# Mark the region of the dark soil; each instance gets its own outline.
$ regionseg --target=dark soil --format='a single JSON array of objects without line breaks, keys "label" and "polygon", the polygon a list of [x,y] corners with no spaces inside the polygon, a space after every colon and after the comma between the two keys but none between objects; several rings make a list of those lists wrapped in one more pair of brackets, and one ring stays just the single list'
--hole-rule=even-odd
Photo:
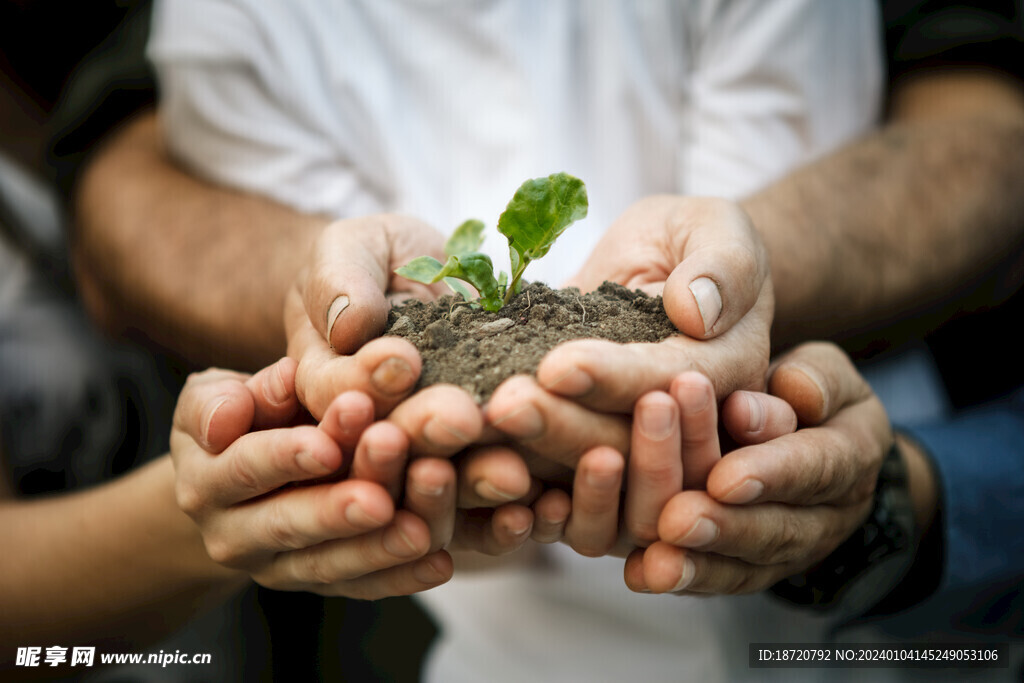
[{"label": "dark soil", "polygon": [[423,371],[417,388],[442,382],[464,387],[479,403],[484,403],[503,380],[516,374],[532,374],[547,351],[563,341],[584,338],[600,338],[622,343],[659,341],[677,333],[664,311],[661,299],[607,282],[596,291],[583,295],[575,288],[553,290],[540,283],[529,284],[497,313],[471,308],[458,297],[445,296],[432,303],[412,301],[393,308],[390,312],[386,334],[406,337],[419,349],[423,359]]}]

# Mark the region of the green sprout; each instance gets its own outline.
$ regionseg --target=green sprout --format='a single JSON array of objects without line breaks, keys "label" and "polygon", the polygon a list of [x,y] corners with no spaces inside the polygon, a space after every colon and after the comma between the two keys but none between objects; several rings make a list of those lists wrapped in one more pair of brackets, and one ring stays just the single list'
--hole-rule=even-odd
[{"label": "green sprout", "polygon": [[[498,229],[509,241],[512,278],[503,272],[495,277],[492,261],[488,256],[478,251],[483,241],[484,224],[478,220],[468,220],[456,229],[445,245],[447,260],[444,264],[429,256],[418,257],[394,271],[399,275],[424,284],[431,284],[444,280],[449,287],[467,301],[478,304],[488,311],[498,311],[521,287],[521,279],[528,263],[546,255],[557,238],[573,223],[587,215],[588,203],[585,185],[581,180],[565,173],[558,173],[547,177],[528,180],[521,185],[498,220]],[[469,283],[478,291],[480,297],[474,302],[471,292],[461,281]]]}]

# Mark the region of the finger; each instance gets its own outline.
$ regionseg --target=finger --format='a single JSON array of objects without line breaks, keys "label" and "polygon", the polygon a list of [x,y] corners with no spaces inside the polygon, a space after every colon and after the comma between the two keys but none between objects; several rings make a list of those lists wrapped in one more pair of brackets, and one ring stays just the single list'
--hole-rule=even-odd
[{"label": "finger", "polygon": [[797,566],[787,564],[764,566],[751,565],[740,560],[714,554],[684,550],[660,541],[646,549],[643,558],[644,581],[651,593],[709,594],[732,595],[748,594],[763,591],[783,578],[799,571]]},{"label": "finger", "polygon": [[884,410],[876,398],[872,397],[864,402],[847,408],[826,423],[823,427],[805,428],[763,444],[741,448],[732,452],[713,469],[708,479],[708,492],[719,501],[734,504],[774,501],[805,505],[856,503],[871,496],[881,461],[891,444],[891,429]]},{"label": "finger", "polygon": [[374,415],[374,406],[372,400],[362,392],[348,391],[335,398],[328,407],[318,427],[331,437],[346,452],[352,452],[358,443],[364,431],[373,423]]},{"label": "finger", "polygon": [[265,429],[285,426],[295,417],[299,410],[299,405],[295,389],[296,362],[292,358],[285,357],[258,372],[245,382],[253,398],[255,411],[253,419],[253,429]]},{"label": "finger", "polygon": [[624,509],[624,523],[635,545],[646,546],[657,539],[657,521],[662,508],[674,494],[682,490],[683,480],[683,468],[679,414],[678,406],[671,396],[660,392],[653,392],[642,397],[636,404],[626,487],[626,497]]},{"label": "finger", "polygon": [[572,501],[568,493],[559,489],[548,489],[533,503],[534,521],[531,539],[537,542],[548,544],[563,540],[565,527],[572,510]]},{"label": "finger", "polygon": [[836,547],[862,522],[869,509],[868,501],[852,506],[794,506],[771,503],[748,506],[722,505],[702,492],[686,491],[672,498],[665,507],[658,526],[660,539],[675,546],[732,557],[757,565],[779,564],[803,560],[809,564],[813,559],[822,557]]},{"label": "finger", "polygon": [[369,482],[346,481],[338,483],[285,489],[247,505],[228,508],[207,521],[206,546],[212,560],[228,566],[244,566],[248,559],[255,556],[282,553],[310,548],[329,541],[360,536],[387,526],[395,516],[393,503],[382,488]]},{"label": "finger", "polygon": [[519,549],[530,537],[533,523],[533,515],[531,509],[513,502],[493,509],[481,508],[457,511],[455,533],[451,547],[461,550],[471,550],[494,556],[504,555]]},{"label": "finger", "polygon": [[680,375],[674,380],[669,392],[679,405],[681,418],[684,488],[704,488],[709,472],[721,458],[721,451],[717,430],[717,407],[714,397],[713,388],[709,380],[699,373],[689,372]]},{"label": "finger", "polygon": [[640,593],[650,593],[644,574],[644,558],[646,551],[644,548],[638,548],[630,552],[626,559],[623,572],[626,585],[632,591]]},{"label": "finger", "polygon": [[367,428],[363,433],[356,448],[349,477],[356,479],[376,482],[385,488],[394,500],[398,500],[401,494],[404,481],[404,471],[408,456],[409,443],[405,433],[395,425],[387,422],[378,422]]},{"label": "finger", "polygon": [[382,570],[356,578],[327,585],[305,587],[301,590],[310,590],[326,596],[337,596],[365,600],[376,600],[389,597],[410,595],[427,590],[446,583],[453,575],[454,565],[450,555],[442,550],[426,556],[418,560]]},{"label": "finger", "polygon": [[604,445],[628,454],[629,444],[629,425],[624,416],[599,414],[545,391],[531,376],[516,376],[502,383],[494,393],[484,410],[488,423],[535,454],[572,468],[582,454],[593,447]]},{"label": "finger", "polygon": [[870,388],[860,375],[844,352],[834,345],[826,343],[809,343],[798,347],[774,363],[769,382],[769,392],[792,405],[801,423],[812,426],[820,424],[849,404],[865,400],[871,393]]},{"label": "finger", "polygon": [[722,422],[731,438],[741,445],[750,445],[762,443],[793,432],[797,427],[797,416],[790,404],[780,398],[759,392],[738,391],[731,394],[722,404]]},{"label": "finger", "polygon": [[411,454],[426,456],[451,456],[478,440],[483,431],[484,422],[481,410],[465,390],[451,385],[433,385],[415,394],[400,404],[392,411],[387,420],[400,428],[408,436]]},{"label": "finger", "polygon": [[[408,217],[389,215],[382,215],[338,221],[325,228],[315,246],[313,264],[300,281],[305,310],[315,329],[335,353],[350,354],[383,331],[390,305],[385,295],[392,277],[396,236],[416,231],[433,237],[438,247],[442,238],[426,224]],[[431,296],[428,288],[410,283],[408,287],[421,289],[424,296]]]},{"label": "finger", "polygon": [[421,370],[422,362],[418,352],[408,341],[395,337],[385,337],[368,342],[352,356],[340,356],[333,352],[307,321],[289,338],[288,355],[298,361],[295,383],[299,400],[316,419],[320,420],[333,398],[347,391],[362,391],[373,400],[377,417],[384,416],[413,390]]},{"label": "finger", "polygon": [[763,297],[772,298],[767,255],[748,217],[735,203],[724,201],[707,201],[700,212],[687,216],[683,220],[693,224],[693,228],[683,230],[687,234],[681,261],[667,278],[663,295],[666,312],[678,329],[693,338],[702,339],[714,337],[730,329]]},{"label": "finger", "polygon": [[328,586],[339,582],[352,580],[380,570],[408,563],[427,554],[430,542],[428,526],[414,514],[404,511],[397,511],[391,524],[386,527],[350,538],[330,541],[300,550],[280,554],[265,575],[273,578],[274,584],[285,590],[301,590],[313,585]]},{"label": "finger", "polygon": [[565,529],[565,542],[577,552],[588,557],[597,557],[605,555],[614,547],[618,537],[620,494],[625,463],[622,454],[611,448],[599,447],[589,451],[581,457],[577,468],[572,497],[572,510]]},{"label": "finger", "polygon": [[429,531],[431,552],[439,550],[450,542],[453,535],[455,520],[456,475],[454,467],[449,460],[437,458],[421,458],[414,461],[409,465],[405,490],[405,509],[416,515],[427,524]]},{"label": "finger", "polygon": [[338,470],[343,464],[342,453],[336,444],[322,432],[312,426],[247,433],[216,457],[195,449],[180,432],[172,434],[172,451],[177,453],[175,461],[177,475],[176,490],[179,504],[188,514],[197,515],[209,508],[223,508],[257,497],[290,483],[323,477]]},{"label": "finger", "polygon": [[537,382],[547,390],[601,412],[628,412],[640,396],[651,391],[667,391],[673,379],[682,372],[696,371],[712,379],[716,396],[721,397],[740,389],[758,389],[763,384],[768,356],[767,325],[761,325],[753,313],[713,342],[693,340],[682,336],[674,336],[657,343],[619,344],[604,340],[579,340],[561,344],[548,353],[537,367]]},{"label": "finger", "polygon": [[525,462],[519,454],[506,447],[495,446],[475,449],[460,461],[458,477],[458,504],[460,508],[493,507],[522,499],[530,493],[532,482]]},{"label": "finger", "polygon": [[256,408],[252,394],[243,382],[249,378],[244,375],[217,370],[209,370],[189,377],[179,397],[173,420],[173,428],[196,442],[201,448],[209,453],[220,453],[238,438],[252,429]]}]

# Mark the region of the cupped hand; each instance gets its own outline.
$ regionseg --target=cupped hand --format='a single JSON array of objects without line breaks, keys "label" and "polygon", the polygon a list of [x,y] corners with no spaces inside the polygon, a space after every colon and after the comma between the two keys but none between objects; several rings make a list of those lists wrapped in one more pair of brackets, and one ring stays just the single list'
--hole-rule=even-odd
[{"label": "cupped hand", "polygon": [[332,426],[324,430],[304,423],[294,391],[295,361],[285,359],[252,377],[215,369],[191,376],[178,402],[171,439],[178,503],[199,527],[212,560],[248,573],[260,584],[280,590],[300,590],[368,599],[418,592],[448,581],[452,571],[451,559],[444,551],[433,552],[431,527],[416,514],[396,508],[387,488],[371,480],[337,479],[353,467],[351,453],[355,443],[374,417],[371,399],[353,392],[339,396],[325,409]]},{"label": "cupped hand", "polygon": [[566,343],[552,350],[541,362],[536,377],[543,388],[596,410],[627,412],[642,394],[656,390],[665,391],[677,374],[692,369],[710,378],[719,399],[739,389],[756,390],[762,388],[770,352],[770,333],[774,302],[767,252],[748,217],[738,205],[721,199],[667,196],[654,196],[635,203],[614,222],[582,268],[568,283],[589,291],[607,280],[663,296],[666,314],[682,334],[655,344],[617,344],[605,341],[587,340]]},{"label": "cupped hand", "polygon": [[[823,560],[861,524],[870,510],[877,475],[893,436],[884,408],[841,350],[829,344],[808,344],[796,349],[776,363],[769,384],[771,393],[791,404],[804,427],[792,433],[731,452],[712,468],[707,480],[707,491],[684,491],[672,497],[658,518],[658,542],[629,556],[625,570],[626,583],[633,589],[654,592],[737,594],[760,591]],[[748,402],[752,395],[741,395],[723,405],[724,420],[734,438],[740,441],[765,420],[765,411]]]},{"label": "cupped hand", "polygon": [[288,341],[288,355],[298,361],[297,390],[302,404],[319,420],[334,397],[348,390],[361,391],[372,398],[378,418],[386,414],[410,393],[419,376],[422,361],[412,344],[397,338],[375,339],[383,332],[391,302],[408,298],[431,299],[444,292],[442,285],[428,286],[399,277],[393,271],[419,255],[443,255],[443,237],[430,226],[412,217],[388,214],[336,221],[323,230],[313,249],[310,265],[302,272],[286,296],[285,325]]}]

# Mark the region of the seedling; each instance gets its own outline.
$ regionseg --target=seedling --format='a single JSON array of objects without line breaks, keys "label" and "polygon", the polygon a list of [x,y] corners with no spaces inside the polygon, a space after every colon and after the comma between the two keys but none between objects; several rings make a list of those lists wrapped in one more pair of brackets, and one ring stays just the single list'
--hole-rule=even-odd
[{"label": "seedling", "polygon": [[[492,261],[488,256],[478,251],[483,241],[484,224],[478,220],[468,220],[456,229],[445,245],[447,260],[444,264],[429,256],[418,257],[394,271],[399,275],[424,284],[432,284],[443,280],[455,292],[471,303],[477,303],[487,311],[498,311],[521,287],[521,279],[528,263],[546,255],[555,241],[571,224],[587,215],[588,203],[585,185],[581,180],[565,173],[558,173],[547,177],[528,180],[521,185],[498,220],[498,230],[508,239],[512,277],[502,271],[495,277]],[[475,301],[463,281],[472,285],[480,295]]]}]

